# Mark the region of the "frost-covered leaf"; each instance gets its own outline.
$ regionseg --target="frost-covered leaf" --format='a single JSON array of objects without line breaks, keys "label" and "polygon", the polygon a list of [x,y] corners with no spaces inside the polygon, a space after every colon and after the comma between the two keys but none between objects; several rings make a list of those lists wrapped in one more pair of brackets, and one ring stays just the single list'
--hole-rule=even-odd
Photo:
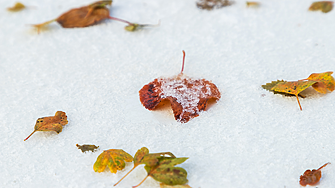
[{"label": "frost-covered leaf", "polygon": [[46,117],[38,118],[35,125],[34,130],[24,141],[25,141],[33,134],[37,131],[54,131],[58,133],[60,133],[61,132],[63,127],[61,127],[65,125],[68,123],[66,114],[64,113],[66,112],[58,111],[55,114],[55,116]]},{"label": "frost-covered leaf", "polygon": [[316,2],[313,2],[309,8],[310,11],[316,11],[320,10],[325,13],[326,13],[330,12],[333,8],[333,2],[331,1],[320,1]]},{"label": "frost-covered leaf", "polygon": [[329,90],[330,92],[334,91],[335,81],[333,76],[330,75],[334,72],[330,71],[331,72],[318,73],[314,73],[310,75],[307,79],[308,80],[317,82],[311,86],[317,91],[324,94],[328,92],[326,91]]},{"label": "frost-covered leaf", "polygon": [[133,161],[133,157],[129,154],[124,151],[125,150],[119,149],[109,149],[111,150],[106,150],[101,153],[98,157],[93,167],[94,171],[97,172],[103,172],[105,169],[107,165],[112,173],[116,173],[119,170],[121,170],[125,168],[125,162],[129,162]]},{"label": "frost-covered leaf", "polygon": [[318,169],[313,169],[312,171],[310,170],[306,170],[303,175],[300,176],[300,182],[299,182],[301,186],[305,186],[308,185],[312,186],[317,184],[320,180],[322,176],[321,171],[321,169],[331,163],[326,163]]},{"label": "frost-covered leaf", "polygon": [[26,6],[20,2],[16,2],[14,6],[12,7],[8,7],[7,10],[13,12],[17,12],[22,10],[26,8]]},{"label": "frost-covered leaf", "polygon": [[[193,79],[183,75],[183,67],[180,74],[174,77],[170,78],[158,78],[143,87],[139,92],[140,100],[144,107],[150,110],[154,110],[157,105],[164,99],[169,100],[176,120],[180,122],[185,123],[191,119],[198,116],[200,112],[206,109],[208,101],[209,99],[219,100],[221,96],[220,92],[216,86],[216,85],[209,81],[204,79]],[[184,66],[185,53],[183,50],[184,55],[183,60],[183,64]]]},{"label": "frost-covered leaf", "polygon": [[232,5],[234,2],[230,0],[199,0],[196,4],[198,8],[203,9],[210,10]]},{"label": "frost-covered leaf", "polygon": [[87,144],[82,145],[76,144],[76,145],[78,148],[79,149],[84,153],[87,151],[90,151],[95,152],[99,147],[100,146],[90,145],[85,145]]}]

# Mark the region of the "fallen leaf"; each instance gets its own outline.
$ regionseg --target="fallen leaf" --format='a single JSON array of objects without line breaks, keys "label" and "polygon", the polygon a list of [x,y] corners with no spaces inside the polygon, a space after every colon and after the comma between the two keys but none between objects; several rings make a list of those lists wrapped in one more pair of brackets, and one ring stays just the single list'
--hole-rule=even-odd
[{"label": "fallen leaf", "polygon": [[181,73],[174,77],[170,78],[158,78],[143,87],[139,92],[140,100],[144,107],[149,110],[154,110],[157,105],[163,100],[166,99],[170,101],[173,112],[176,120],[180,122],[185,123],[191,119],[198,116],[200,111],[206,110],[207,104],[209,99],[219,100],[221,96],[220,92],[216,86],[216,85],[211,82],[204,79],[194,79],[187,77],[183,75],[184,62],[185,58],[185,53],[183,50],[183,64]]},{"label": "fallen leaf", "polygon": [[54,116],[39,118],[38,119],[36,122],[34,129],[34,131],[23,141],[25,141],[33,134],[37,131],[54,131],[58,133],[60,133],[62,130],[62,126],[66,125],[68,123],[66,114],[64,113],[66,112],[58,111],[57,111]]},{"label": "fallen leaf", "polygon": [[90,145],[85,145],[87,144],[82,145],[76,144],[76,145],[78,148],[79,149],[84,153],[87,151],[90,151],[95,152],[99,147],[100,146]]},{"label": "fallen leaf", "polygon": [[334,72],[330,71],[329,72],[319,73],[314,73],[310,75],[307,79],[308,80],[312,81],[316,81],[316,83],[311,86],[317,91],[324,94],[328,92],[326,91],[329,90],[330,92],[334,91],[335,81],[333,76],[330,75]]},{"label": "fallen leaf", "polygon": [[89,5],[77,8],[72,9],[62,14],[62,15],[55,19],[39,24],[31,25],[36,28],[38,32],[49,24],[55,21],[56,21],[64,28],[78,28],[91,26],[100,22],[106,19],[110,19],[126,23],[129,26],[133,26],[133,29],[131,30],[131,28],[125,30],[131,31],[134,31],[138,28],[148,26],[150,25],[138,24],[132,23],[125,20],[109,16],[110,12],[107,6],[111,6],[112,4],[112,0],[105,0],[103,1],[98,1]]},{"label": "fallen leaf", "polygon": [[129,31],[131,32],[136,31],[142,28],[147,27],[152,27],[159,26],[160,24],[159,22],[157,25],[145,24],[130,23],[130,25],[129,23],[126,27],[125,25],[125,30]]},{"label": "fallen leaf", "polygon": [[331,163],[326,163],[318,169],[317,170],[313,169],[312,171],[308,169],[308,170],[305,171],[303,175],[300,176],[300,182],[299,182],[301,186],[305,186],[308,185],[312,186],[318,183],[320,180],[322,176],[321,171],[321,169]]},{"label": "fallen leaf", "polygon": [[20,2],[16,2],[14,6],[12,7],[7,8],[7,10],[13,12],[17,12],[22,10],[26,8],[25,5]]},{"label": "fallen leaf", "polygon": [[187,178],[187,174],[186,170],[180,167],[174,167],[177,165],[182,163],[188,159],[189,158],[182,157],[184,158],[161,157],[157,159],[159,159],[159,163],[158,164],[154,166],[150,166],[146,165],[144,167],[148,174],[138,185],[132,187],[135,188],[139,186],[150,176],[154,179],[167,185],[182,185],[187,183],[188,182]]},{"label": "fallen leaf", "polygon": [[247,1],[246,3],[247,7],[259,7],[260,5],[260,3],[258,2],[249,2]]},{"label": "fallen leaf", "polygon": [[106,150],[101,153],[94,164],[93,168],[95,172],[103,172],[105,169],[107,165],[112,173],[116,173],[119,170],[121,170],[125,168],[125,162],[131,162],[133,159],[133,157],[121,149],[109,149],[111,150]]},{"label": "fallen leaf", "polygon": [[317,2],[313,2],[311,6],[309,8],[310,11],[316,11],[320,10],[325,13],[326,13],[330,12],[333,8],[333,2],[331,1],[319,1]]},{"label": "fallen leaf", "polygon": [[199,0],[196,4],[198,8],[202,9],[211,10],[215,8],[218,9],[216,8],[221,8],[227,6],[229,6],[233,4],[233,1],[229,0]]},{"label": "fallen leaf", "polygon": [[317,91],[324,94],[327,93],[327,89],[331,92],[334,90],[335,82],[334,78],[330,75],[334,72],[330,71],[329,72],[319,73],[314,73],[310,75],[307,79],[304,79],[296,81],[290,81],[290,82],[282,80],[273,81],[261,86],[265,89],[273,92],[276,94],[291,95],[295,95],[297,99],[300,109],[301,111],[302,109],[298,96],[300,96],[304,98],[304,96],[300,95],[300,92],[304,91],[306,89],[311,86]]},{"label": "fallen leaf", "polygon": [[192,188],[188,185],[167,185],[163,183],[160,183],[160,188]]}]

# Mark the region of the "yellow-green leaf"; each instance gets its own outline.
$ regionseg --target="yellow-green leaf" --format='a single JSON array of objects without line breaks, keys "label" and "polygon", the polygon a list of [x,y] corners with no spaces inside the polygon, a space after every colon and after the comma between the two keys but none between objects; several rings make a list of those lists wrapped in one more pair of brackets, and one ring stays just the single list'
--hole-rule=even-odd
[{"label": "yellow-green leaf", "polygon": [[17,12],[22,10],[26,8],[25,5],[19,2],[16,2],[14,6],[12,7],[7,8],[8,11]]},{"label": "yellow-green leaf", "polygon": [[184,185],[167,185],[163,183],[160,183],[160,188],[191,188],[191,186],[187,185],[188,184]]},{"label": "yellow-green leaf", "polygon": [[313,2],[311,6],[309,8],[310,11],[316,11],[320,10],[325,13],[326,13],[330,12],[333,8],[333,2],[331,1],[319,1],[317,2]]},{"label": "yellow-green leaf", "polygon": [[307,79],[308,80],[317,82],[311,86],[317,91],[324,94],[328,92],[326,91],[329,90],[330,92],[334,91],[335,81],[333,76],[330,75],[334,72],[330,71],[329,72],[319,73],[314,73],[310,75]]},{"label": "yellow-green leaf", "polygon": [[133,157],[129,154],[124,151],[125,150],[119,149],[109,149],[111,150],[106,150],[101,153],[98,157],[93,167],[94,171],[97,172],[103,172],[105,169],[107,165],[112,173],[116,173],[119,170],[121,170],[125,168],[125,162],[129,162],[133,161]]}]

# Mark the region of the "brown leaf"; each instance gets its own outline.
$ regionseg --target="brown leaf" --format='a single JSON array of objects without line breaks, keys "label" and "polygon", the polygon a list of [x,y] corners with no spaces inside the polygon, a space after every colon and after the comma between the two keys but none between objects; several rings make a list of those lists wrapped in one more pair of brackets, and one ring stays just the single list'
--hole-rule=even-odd
[{"label": "brown leaf", "polygon": [[221,8],[223,7],[232,5],[234,2],[230,0],[199,0],[196,4],[198,8],[202,9],[211,10],[215,8]]},{"label": "brown leaf", "polygon": [[66,112],[59,111],[58,110],[54,116],[40,118],[39,117],[35,124],[34,131],[23,141],[25,141],[33,134],[37,131],[54,131],[58,133],[60,133],[62,130],[62,126],[66,125],[68,123],[66,114],[64,113]]},{"label": "brown leaf", "polygon": [[76,145],[78,148],[79,149],[84,153],[87,151],[95,152],[99,147],[100,146],[90,145],[85,145],[87,144],[82,145],[76,144]]},{"label": "brown leaf", "polygon": [[[174,77],[170,78],[158,78],[143,87],[139,92],[140,100],[144,107],[150,110],[154,110],[157,105],[164,99],[169,100],[176,120],[180,122],[185,123],[191,119],[198,116],[200,111],[205,110],[209,99],[219,100],[221,96],[219,91],[215,84],[207,80],[203,79],[194,79],[184,76],[182,72],[180,74]],[[184,54],[184,60],[185,58],[185,52]]]},{"label": "brown leaf", "polygon": [[325,164],[318,169],[317,170],[313,169],[312,171],[310,170],[306,170],[303,175],[300,176],[300,185],[304,186],[308,185],[312,186],[318,183],[320,180],[322,176],[321,171],[321,169],[331,163],[327,163]]}]

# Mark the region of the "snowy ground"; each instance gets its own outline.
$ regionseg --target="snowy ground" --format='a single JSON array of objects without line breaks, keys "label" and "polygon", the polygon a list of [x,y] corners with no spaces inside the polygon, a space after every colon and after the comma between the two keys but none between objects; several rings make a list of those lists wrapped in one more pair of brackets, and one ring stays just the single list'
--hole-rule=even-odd
[{"label": "snowy ground", "polygon": [[[312,72],[335,71],[335,39],[334,10],[328,14],[307,11],[312,0],[261,0],[262,5],[259,9],[246,8],[245,1],[237,0],[233,6],[212,11],[196,9],[195,0],[125,0],[114,0],[110,15],[134,22],[155,24],[161,21],[161,26],[133,33],[123,30],[124,24],[113,21],[106,21],[93,27],[73,29],[64,29],[55,23],[51,24],[51,29],[38,35],[26,24],[36,24],[55,18],[69,9],[89,4],[91,0],[28,0],[21,0],[31,8],[18,13],[0,12],[0,123],[2,148],[0,154],[0,187],[51,188],[68,187],[77,188],[110,187],[133,166],[129,163],[125,170],[113,175],[109,172],[97,173],[93,171],[93,165],[98,155],[105,149],[120,148],[133,155],[139,148],[146,146],[153,152],[169,151],[180,157],[190,157],[182,166],[188,173],[189,185],[195,188],[229,187],[236,188],[290,188],[299,187],[299,177],[307,169],[315,169],[327,162],[334,163],[323,169],[323,176],[318,187],[329,188],[335,185],[335,115],[335,93],[321,94],[311,91],[309,97],[300,100],[304,111],[299,110],[296,99],[274,94],[262,89],[261,85],[276,79],[296,80],[308,77]],[[185,75],[196,78],[203,78],[213,81],[221,91],[222,98],[207,111],[185,124],[176,122],[170,109],[155,111],[147,111],[139,101],[138,91],[146,84],[161,76],[172,76],[178,74],[181,68],[182,50],[186,51]],[[54,115],[59,110],[67,112],[69,122],[60,134],[52,132],[37,132],[27,142],[23,141],[33,130],[37,118]],[[126,188],[137,184],[147,175],[142,166],[138,168],[117,187]],[[76,144],[94,144],[100,146],[99,152],[83,154],[76,148]],[[159,183],[150,178],[141,187],[158,188]],[[13,5],[15,1],[4,1],[0,2],[2,9]]]}]

